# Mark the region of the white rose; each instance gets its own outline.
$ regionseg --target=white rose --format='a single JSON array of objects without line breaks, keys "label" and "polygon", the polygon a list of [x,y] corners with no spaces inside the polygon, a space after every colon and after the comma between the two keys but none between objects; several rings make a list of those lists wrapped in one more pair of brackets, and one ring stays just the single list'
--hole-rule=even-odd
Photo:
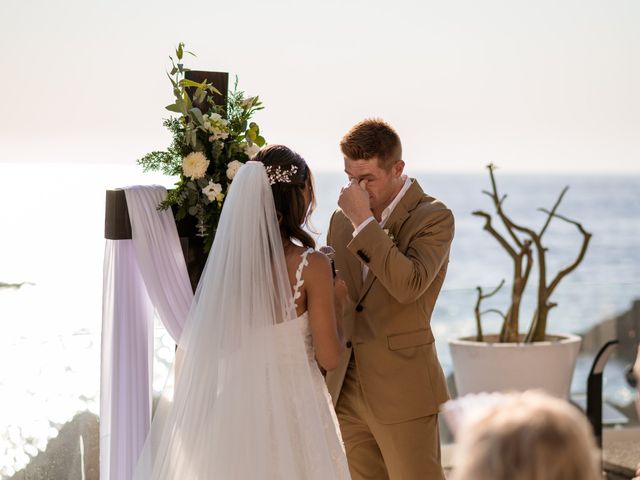
[{"label": "white rose", "polygon": [[224,140],[224,139],[228,138],[229,132],[228,124],[229,122],[220,115],[216,113],[211,113],[203,116],[203,127],[205,131],[211,134],[209,137],[209,141],[214,142],[220,139]]},{"label": "white rose", "polygon": [[209,164],[209,161],[203,153],[198,151],[199,152],[193,152],[188,155],[183,159],[182,168],[184,175],[192,179],[196,179],[201,178],[205,175]]},{"label": "white rose", "polygon": [[236,174],[239,169],[243,164],[243,163],[237,160],[234,160],[227,165],[226,175],[229,180],[233,180]]},{"label": "white rose", "polygon": [[254,157],[260,150],[260,148],[258,145],[254,143],[250,145],[249,146],[248,142],[244,148],[244,151],[250,159]]},{"label": "white rose", "polygon": [[216,130],[214,129],[212,133],[214,134],[209,137],[209,141],[213,142],[219,139],[226,139],[228,136],[228,132],[227,132],[223,130]]},{"label": "white rose", "polygon": [[216,183],[209,181],[208,185],[203,188],[202,191],[212,203],[215,199],[216,200],[221,203],[225,196],[222,192],[222,184]]},{"label": "white rose", "polygon": [[211,120],[212,122],[213,123],[217,121],[223,120],[221,115],[217,113],[214,112],[214,113],[209,114],[207,118]]}]

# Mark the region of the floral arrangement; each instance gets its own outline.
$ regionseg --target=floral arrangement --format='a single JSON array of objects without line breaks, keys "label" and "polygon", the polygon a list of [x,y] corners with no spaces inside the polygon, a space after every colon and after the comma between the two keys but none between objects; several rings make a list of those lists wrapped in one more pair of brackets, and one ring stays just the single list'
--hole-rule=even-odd
[{"label": "floral arrangement", "polygon": [[160,209],[173,208],[176,222],[188,216],[195,217],[197,234],[204,238],[204,251],[209,251],[213,242],[218,222],[228,188],[240,166],[254,156],[266,142],[260,134],[259,126],[250,120],[254,113],[264,108],[258,97],[245,97],[244,92],[238,90],[236,77],[233,91],[229,92],[226,105],[220,105],[215,102],[216,95],[220,99],[220,92],[206,80],[200,83],[185,78],[185,72],[189,71],[182,62],[185,53],[196,56],[184,50],[184,44],[180,43],[175,51],[177,62],[170,56],[172,68],[168,75],[172,85],[175,101],[166,107],[168,111],[178,114],[165,120],[163,124],[172,134],[172,142],[166,151],[153,151],[137,161],[144,171],[161,171],[166,174],[180,177],[174,188],[169,191],[166,199],[159,205]]}]

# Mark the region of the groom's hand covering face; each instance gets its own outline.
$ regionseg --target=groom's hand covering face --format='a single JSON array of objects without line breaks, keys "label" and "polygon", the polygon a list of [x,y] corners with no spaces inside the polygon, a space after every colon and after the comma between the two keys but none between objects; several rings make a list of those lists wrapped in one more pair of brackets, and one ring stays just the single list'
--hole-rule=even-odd
[{"label": "groom's hand covering face", "polygon": [[404,183],[402,175],[404,167],[404,162],[400,160],[393,161],[390,168],[382,168],[379,160],[376,156],[368,160],[352,160],[345,156],[345,172],[351,180],[355,179],[359,183],[365,188],[369,196],[369,207],[375,217],[379,220],[383,210],[388,206],[396,195],[401,189]]},{"label": "groom's hand covering face", "polygon": [[370,204],[370,199],[369,194],[366,189],[367,184],[367,180],[361,180],[359,184],[356,179],[351,179],[350,183],[346,186],[342,188],[339,196],[338,203],[343,212],[349,219],[355,228],[372,215]]}]

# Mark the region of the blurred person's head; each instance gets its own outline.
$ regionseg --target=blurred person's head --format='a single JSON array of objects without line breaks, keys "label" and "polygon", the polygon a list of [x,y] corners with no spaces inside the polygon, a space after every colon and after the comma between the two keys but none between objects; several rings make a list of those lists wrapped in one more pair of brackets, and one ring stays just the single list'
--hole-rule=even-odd
[{"label": "blurred person's head", "polygon": [[636,401],[636,408],[638,417],[640,420],[640,347],[639,345],[637,356],[635,363],[633,367],[633,374],[635,377],[635,382],[637,390]]},{"label": "blurred person's head", "polygon": [[[636,398],[636,408],[638,417],[640,420],[640,345],[639,345],[636,359],[635,363],[633,367],[633,374],[635,379],[635,383],[637,391]],[[640,479],[640,462],[636,469],[634,480]]]},{"label": "blurred person's head", "polygon": [[560,480],[570,479],[593,480],[602,478],[598,466],[598,456],[590,425],[583,414],[565,401],[537,392],[527,392],[511,395],[490,409],[476,421],[472,422],[461,431],[458,437],[457,463],[452,477],[456,480]]}]

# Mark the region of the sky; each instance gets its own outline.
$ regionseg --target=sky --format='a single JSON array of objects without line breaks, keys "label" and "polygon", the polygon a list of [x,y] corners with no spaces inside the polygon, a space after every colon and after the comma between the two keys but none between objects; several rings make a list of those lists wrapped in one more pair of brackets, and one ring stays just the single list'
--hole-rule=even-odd
[{"label": "sky", "polygon": [[267,108],[255,117],[269,143],[285,143],[302,154],[315,170],[341,170],[339,139],[355,123],[370,116],[384,118],[396,128],[402,139],[408,170],[480,173],[488,162],[496,162],[505,172],[640,173],[640,0],[557,0],[351,1],[191,1],[187,3],[163,1],[23,0],[0,3],[0,90],[3,94],[0,121],[0,162],[65,162],[134,164],[138,157],[169,144],[169,136],[161,124],[173,95],[165,72],[171,67],[168,57],[180,40],[198,57],[186,59],[187,68],[228,72],[239,77],[240,88],[252,95],[259,95]]}]

